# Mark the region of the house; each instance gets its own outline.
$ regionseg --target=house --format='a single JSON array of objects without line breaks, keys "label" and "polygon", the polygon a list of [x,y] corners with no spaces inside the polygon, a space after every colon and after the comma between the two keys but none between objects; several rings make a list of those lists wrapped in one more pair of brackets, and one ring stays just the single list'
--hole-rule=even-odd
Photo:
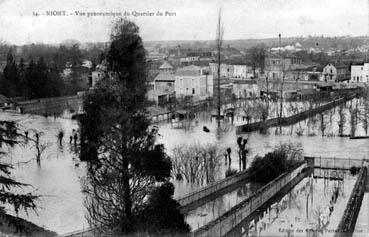
[{"label": "house", "polygon": [[332,81],[336,81],[337,77],[337,69],[332,63],[328,63],[323,69],[323,78],[325,82]]},{"label": "house", "polygon": [[182,98],[188,96],[193,97],[194,101],[198,100],[202,100],[213,96],[213,76],[208,74],[208,69],[193,65],[192,65],[181,68],[178,69],[175,75],[175,90],[176,98]]},{"label": "house", "polygon": [[155,77],[154,81],[154,85],[153,89],[149,90],[147,94],[148,100],[152,101],[156,103],[161,106],[165,105],[166,104],[174,102],[175,96],[175,79],[174,74],[165,72],[161,73],[160,73]]},{"label": "house", "polygon": [[293,70],[301,66],[302,62],[302,59],[298,57],[289,55],[271,53],[266,57],[265,58],[265,66],[264,71],[266,76],[272,80],[277,80],[282,79],[284,73],[288,71]]},{"label": "house", "polygon": [[254,77],[254,72],[252,67],[247,65],[233,65],[233,78],[242,79],[249,79]]},{"label": "house", "polygon": [[154,90],[160,92],[158,91],[163,92],[174,93],[175,89],[175,74],[165,73],[161,73],[157,75],[157,76],[154,80]]},{"label": "house", "polygon": [[233,82],[233,93],[236,97],[237,98],[255,98],[260,96],[260,90],[258,85],[256,81],[254,80],[239,80]]},{"label": "house", "polygon": [[349,72],[349,67],[343,64],[339,65],[333,65],[332,63],[328,63],[323,69],[323,81],[327,82],[330,81],[339,82],[349,80],[350,77]]},{"label": "house", "polygon": [[[220,78],[229,78],[233,77],[234,69],[233,65],[223,64],[221,64],[220,67]],[[213,76],[215,78],[219,77],[218,76],[218,63],[209,63],[210,72]]]},{"label": "house", "polygon": [[369,81],[369,63],[363,63],[365,64],[357,65],[351,65],[351,74],[349,82],[354,83],[360,83],[360,82],[364,83],[368,83]]}]

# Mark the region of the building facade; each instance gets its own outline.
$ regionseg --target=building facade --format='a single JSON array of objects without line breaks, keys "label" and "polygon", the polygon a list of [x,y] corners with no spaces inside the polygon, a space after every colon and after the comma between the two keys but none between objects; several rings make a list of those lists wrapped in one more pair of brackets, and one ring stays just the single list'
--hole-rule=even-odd
[{"label": "building facade", "polygon": [[335,66],[331,63],[328,63],[323,69],[323,74],[324,80],[325,82],[332,81],[336,81],[337,79],[337,70]]},{"label": "building facade", "polygon": [[351,76],[349,82],[354,83],[360,83],[360,82],[364,83],[368,83],[369,79],[369,63],[363,63],[365,64],[357,65],[352,65],[351,68]]},{"label": "building facade", "polygon": [[198,100],[202,100],[213,96],[213,76],[209,74],[207,68],[203,68],[192,65],[178,69],[175,75],[175,90],[176,98],[182,98],[188,96],[193,97],[194,101]]},{"label": "building facade", "polygon": [[284,74],[288,71],[297,69],[298,68],[302,65],[302,59],[297,57],[291,56],[286,56],[275,54],[269,54],[265,59],[265,69],[264,67],[265,74],[269,79],[273,80],[277,80],[282,79]]}]

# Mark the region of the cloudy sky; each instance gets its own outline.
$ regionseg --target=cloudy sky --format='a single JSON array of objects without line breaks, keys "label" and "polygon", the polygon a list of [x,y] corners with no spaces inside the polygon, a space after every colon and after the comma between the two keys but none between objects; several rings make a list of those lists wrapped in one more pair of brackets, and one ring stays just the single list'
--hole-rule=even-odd
[{"label": "cloudy sky", "polygon": [[[82,42],[89,41],[107,41],[114,17],[108,16],[76,16],[76,11],[88,13],[93,12],[105,12],[122,13],[126,11],[131,14],[129,18],[135,21],[140,27],[143,40],[210,40],[215,38],[216,21],[218,9],[222,8],[225,30],[224,39],[264,38],[275,37],[280,33],[284,36],[296,36],[319,35],[333,36],[352,35],[368,35],[368,0],[223,0],[90,0],[83,3],[79,0],[61,0],[52,2],[47,0],[0,0],[0,40],[16,44],[41,42],[48,43],[58,43],[65,39],[76,39]],[[46,11],[66,11],[67,16],[46,16]],[[140,12],[153,12],[154,16],[132,16],[133,11]],[[175,16],[165,16],[166,11],[177,14]],[[157,11],[163,12],[164,16],[156,16]],[[36,12],[40,16],[33,16]]]}]

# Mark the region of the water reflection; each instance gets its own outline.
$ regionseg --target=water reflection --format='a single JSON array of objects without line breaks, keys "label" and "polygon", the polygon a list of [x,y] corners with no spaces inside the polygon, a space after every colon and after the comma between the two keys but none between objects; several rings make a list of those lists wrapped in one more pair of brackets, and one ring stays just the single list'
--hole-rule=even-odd
[{"label": "water reflection", "polygon": [[263,186],[263,184],[255,183],[246,183],[241,185],[230,192],[225,194],[218,197],[214,200],[210,201],[203,205],[191,211],[186,214],[186,222],[190,225],[192,230],[196,230],[209,222],[221,216],[228,211],[233,207],[246,199],[256,192],[259,188]]}]

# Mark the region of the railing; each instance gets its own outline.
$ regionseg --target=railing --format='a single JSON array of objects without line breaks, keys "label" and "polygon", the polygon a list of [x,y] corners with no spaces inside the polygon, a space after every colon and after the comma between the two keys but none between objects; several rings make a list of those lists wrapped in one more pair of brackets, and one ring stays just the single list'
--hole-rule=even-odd
[{"label": "railing", "polygon": [[278,177],[260,189],[254,194],[242,202],[232,208],[222,216],[208,223],[208,224],[193,232],[193,236],[221,236],[227,233],[233,229],[247,217],[261,206],[276,194],[283,188],[292,181],[307,167],[307,163],[304,163],[291,172],[282,174]]},{"label": "railing", "polygon": [[357,180],[353,189],[350,196],[349,200],[342,218],[340,222],[336,232],[335,237],[348,236],[352,236],[360,209],[366,184],[367,176],[367,167],[362,167],[359,173]]},{"label": "railing", "polygon": [[362,166],[364,162],[368,162],[369,160],[365,159],[355,159],[345,158],[327,157],[314,157],[314,167],[316,168],[329,169],[341,169],[348,170],[352,168],[353,167],[360,167]]},{"label": "railing", "polygon": [[221,180],[215,182],[191,193],[190,193],[183,197],[177,199],[177,200],[181,206],[182,207],[184,207],[208,196],[229,186],[237,183],[248,178],[249,176],[249,172],[250,171],[246,170]]}]

